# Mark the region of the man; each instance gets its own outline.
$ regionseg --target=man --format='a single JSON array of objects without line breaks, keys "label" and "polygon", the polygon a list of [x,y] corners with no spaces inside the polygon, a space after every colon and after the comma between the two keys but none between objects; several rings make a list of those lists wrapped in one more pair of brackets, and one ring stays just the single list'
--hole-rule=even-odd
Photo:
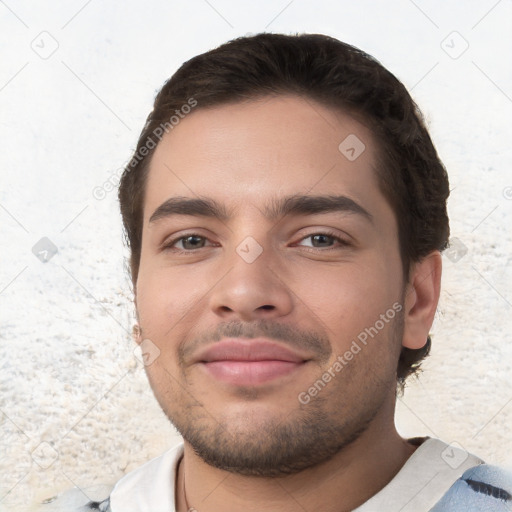
[{"label": "man", "polygon": [[440,293],[441,251],[447,247],[449,232],[446,204],[449,182],[416,106],[401,83],[368,54],[326,36],[261,34],[235,40],[186,62],[160,91],[120,185],[120,205],[129,245],[138,324],[134,334],[143,351],[148,378],[159,404],[183,437],[183,444],[120,479],[105,502],[88,505],[88,509],[118,512],[222,511],[376,511],[507,510],[512,506],[510,477],[474,456],[431,438],[402,439],[394,426],[395,395],[431,349],[429,333]]}]

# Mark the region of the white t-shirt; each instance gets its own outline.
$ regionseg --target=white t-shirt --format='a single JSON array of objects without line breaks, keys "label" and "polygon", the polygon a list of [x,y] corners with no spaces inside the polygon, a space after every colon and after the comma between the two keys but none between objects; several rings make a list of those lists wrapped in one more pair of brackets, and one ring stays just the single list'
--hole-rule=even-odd
[{"label": "white t-shirt", "polygon": [[[449,445],[437,439],[427,438],[415,451],[398,473],[383,489],[353,512],[426,512],[434,506],[466,469],[483,463],[482,460],[453,445]],[[183,444],[180,444],[128,474],[117,482],[110,496],[110,504],[112,512],[175,512],[174,486],[178,463],[183,455]],[[410,440],[420,442],[422,440]]]}]

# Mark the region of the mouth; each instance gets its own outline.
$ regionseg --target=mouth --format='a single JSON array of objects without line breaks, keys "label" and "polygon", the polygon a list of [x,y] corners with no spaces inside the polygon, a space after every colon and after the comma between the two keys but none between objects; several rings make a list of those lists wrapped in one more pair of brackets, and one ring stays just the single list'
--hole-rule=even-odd
[{"label": "mouth", "polygon": [[300,363],[296,363],[285,361],[275,360],[253,361],[218,361],[203,363],[207,372],[216,379],[228,383],[240,386],[257,386],[278,378],[283,377],[299,369],[306,362]]},{"label": "mouth", "polygon": [[297,353],[286,347],[264,339],[225,339],[209,347],[200,354],[197,361],[204,369],[208,375],[219,381],[238,386],[258,386],[289,375],[301,369],[309,359],[307,356]]}]

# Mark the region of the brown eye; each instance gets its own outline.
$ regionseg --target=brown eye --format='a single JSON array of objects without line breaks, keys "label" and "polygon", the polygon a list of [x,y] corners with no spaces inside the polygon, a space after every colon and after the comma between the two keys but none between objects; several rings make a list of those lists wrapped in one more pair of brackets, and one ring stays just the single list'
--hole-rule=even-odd
[{"label": "brown eye", "polygon": [[197,235],[188,235],[190,236],[183,237],[177,240],[173,245],[180,244],[182,246],[177,248],[181,249],[186,250],[191,250],[201,248],[205,246],[206,240],[205,238]]},{"label": "brown eye", "polygon": [[314,233],[302,239],[299,245],[305,247],[322,249],[323,248],[327,249],[332,248],[341,247],[349,245],[348,242],[333,234],[327,233]]},{"label": "brown eye", "polygon": [[164,243],[162,247],[164,251],[175,252],[193,252],[194,250],[215,245],[211,242],[205,237],[197,234],[189,234],[168,241]]},{"label": "brown eye", "polygon": [[332,246],[335,240],[334,237],[328,235],[322,234],[317,234],[309,237],[311,240],[313,248],[314,247],[328,247]]}]

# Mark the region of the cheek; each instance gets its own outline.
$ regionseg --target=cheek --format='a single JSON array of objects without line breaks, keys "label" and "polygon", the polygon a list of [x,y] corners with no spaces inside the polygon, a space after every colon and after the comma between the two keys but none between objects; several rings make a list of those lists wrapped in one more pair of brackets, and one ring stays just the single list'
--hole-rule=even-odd
[{"label": "cheek", "polygon": [[[385,267],[375,262],[358,262],[360,263],[335,268],[328,266],[313,268],[308,272],[301,273],[301,279],[294,279],[295,283],[291,286],[298,298],[319,320],[331,335],[337,336],[346,341],[355,337],[366,328],[373,326],[400,298],[400,283],[394,274],[394,268]],[[387,331],[388,323],[385,328],[383,332]]]},{"label": "cheek", "polygon": [[172,268],[164,265],[147,265],[141,264],[137,284],[137,310],[139,322],[143,330],[143,335],[156,343],[167,359],[173,352],[172,346],[178,343],[192,330],[200,315],[205,309],[205,304],[211,284],[208,280],[206,275],[181,267]]},{"label": "cheek", "polygon": [[[191,288],[186,286],[186,280],[182,272],[177,272],[158,263],[155,257],[145,257],[142,255],[136,288],[137,292],[137,309],[139,313],[141,322],[145,319],[150,319],[154,320],[162,316],[166,316],[171,313],[174,316],[178,314],[177,309],[184,303],[178,298],[187,299]],[[186,295],[183,290],[187,290]]]}]

